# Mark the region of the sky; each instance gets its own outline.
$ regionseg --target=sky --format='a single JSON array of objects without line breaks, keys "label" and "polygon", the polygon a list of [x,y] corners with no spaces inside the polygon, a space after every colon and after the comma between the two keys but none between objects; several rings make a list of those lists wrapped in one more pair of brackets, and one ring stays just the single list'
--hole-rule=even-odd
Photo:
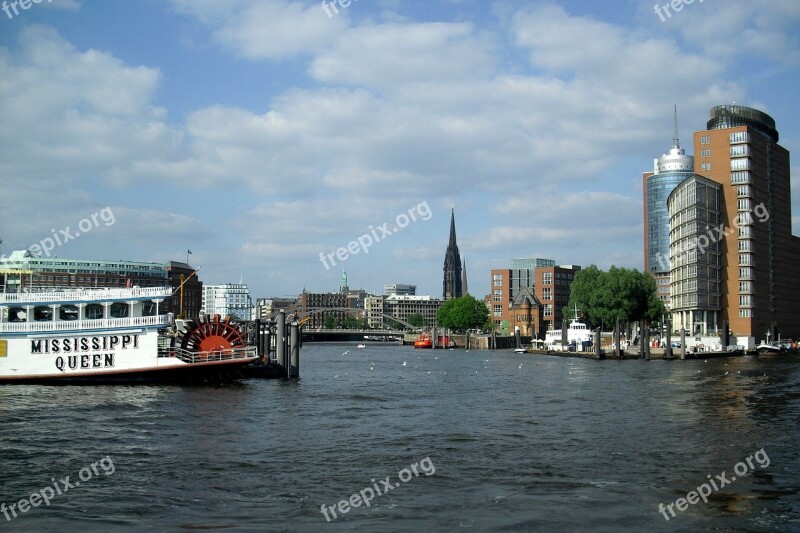
[{"label": "sky", "polygon": [[247,282],[254,298],[338,290],[343,269],[351,286],[379,294],[386,283],[416,283],[419,293],[441,296],[443,261],[454,207],[460,253],[466,260],[470,293],[480,298],[489,292],[491,268],[509,268],[511,259],[538,256],[566,264],[643,268],[642,176],[673,143],[673,106],[677,105],[680,141],[692,153],[692,132],[705,129],[710,107],[734,102],[764,110],[776,120],[782,145],[792,153],[793,232],[800,236],[800,108],[800,3],[795,0],[675,0],[680,9],[656,12],[654,1],[354,0],[348,5],[292,0],[32,0],[0,12],[0,254],[36,246],[52,257],[191,262],[203,283]]}]

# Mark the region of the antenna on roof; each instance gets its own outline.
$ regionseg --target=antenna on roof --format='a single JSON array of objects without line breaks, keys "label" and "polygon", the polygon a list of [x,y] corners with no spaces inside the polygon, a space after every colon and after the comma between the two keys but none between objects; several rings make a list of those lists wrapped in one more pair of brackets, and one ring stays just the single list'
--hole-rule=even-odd
[{"label": "antenna on roof", "polygon": [[673,136],[674,144],[674,148],[678,149],[680,148],[679,141],[678,127],[677,118],[677,107],[675,104],[674,109],[674,115],[673,119],[674,125],[674,138]]}]

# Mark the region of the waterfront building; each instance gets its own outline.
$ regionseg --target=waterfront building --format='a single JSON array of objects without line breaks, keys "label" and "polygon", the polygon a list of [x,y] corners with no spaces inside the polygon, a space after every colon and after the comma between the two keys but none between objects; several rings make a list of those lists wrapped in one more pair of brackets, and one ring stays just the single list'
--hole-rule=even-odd
[{"label": "waterfront building", "polygon": [[430,326],[436,324],[436,317],[439,309],[443,303],[443,300],[427,295],[402,295],[394,294],[386,297],[383,303],[384,307],[384,313],[400,320],[407,322],[410,316],[417,314],[421,315],[425,321],[425,326]]},{"label": "waterfront building", "polygon": [[385,284],[384,287],[383,293],[386,297],[392,294],[407,295],[415,295],[417,286],[408,284]]},{"label": "waterfront building", "polygon": [[[338,325],[341,324],[348,315],[347,308],[347,293],[342,291],[329,293],[311,293],[304,290],[298,297],[300,314],[308,316],[308,320],[303,325],[308,329],[321,329],[325,321],[325,317],[329,315],[334,317]],[[308,314],[312,309],[320,311]]]},{"label": "waterfront building", "polygon": [[207,315],[214,315],[218,314],[222,317],[227,317],[229,316],[238,321],[247,321],[251,319],[253,311],[252,300],[247,285],[242,283],[229,283],[218,285],[203,285],[203,313]]},{"label": "waterfront building", "polygon": [[198,278],[194,268],[184,262],[172,261],[165,264],[161,263],[117,260],[67,259],[52,257],[39,257],[26,250],[19,250],[11,253],[9,257],[0,258],[0,281],[6,292],[18,292],[21,288],[30,291],[42,291],[56,289],[65,290],[77,288],[173,287],[174,293],[162,303],[161,310],[165,313],[173,313],[177,316],[181,311],[181,295],[179,289],[182,281],[187,280],[183,286],[183,310],[186,317],[197,317],[202,307],[202,283]]},{"label": "waterfront building", "polygon": [[443,299],[459,298],[463,296],[462,281],[462,264],[456,240],[456,233],[454,215],[454,208],[451,211],[451,219],[449,241],[444,260],[443,274]]},{"label": "waterfront building", "polygon": [[367,296],[364,301],[364,311],[368,326],[371,328],[380,329],[384,329],[384,302],[387,296]]},{"label": "waterfront building", "polygon": [[717,227],[720,219],[721,187],[718,183],[698,175],[694,175],[678,185],[668,197],[670,252],[670,278],[671,310],[673,329],[683,328],[691,335],[706,335],[717,334],[721,309],[720,242],[712,242],[707,237],[707,227]]},{"label": "waterfront building", "polygon": [[562,311],[569,301],[569,290],[575,275],[582,267],[575,265],[556,265],[555,260],[539,258],[512,259],[511,269],[492,269],[491,274],[491,292],[488,298],[491,317],[499,331],[505,334],[512,334],[518,326],[522,335],[543,338],[547,330],[560,328],[563,320]]},{"label": "waterfront building", "polygon": [[686,154],[684,149],[680,146],[677,123],[677,112],[675,109],[673,145],[669,152],[654,160],[653,172],[643,173],[644,241],[644,271],[654,276],[659,297],[666,307],[670,308],[670,220],[667,204],[667,199],[676,186],[694,174],[694,157]]},{"label": "waterfront building", "polygon": [[18,250],[12,252],[9,256],[0,258],[0,276],[5,292],[18,292],[23,288],[34,291],[57,289],[92,288],[117,288],[129,286],[150,287],[166,287],[169,283],[167,267],[161,263],[107,260],[67,259],[52,257],[39,257],[26,250]]},{"label": "waterfront building", "polygon": [[196,270],[185,262],[170,261],[166,265],[169,285],[174,289],[174,294],[164,302],[164,311],[173,313],[177,318],[194,318],[198,317],[202,308],[203,298],[203,284],[198,278]]},{"label": "waterfront building", "polygon": [[273,297],[271,298],[256,298],[254,318],[265,320],[269,320],[273,318],[277,312],[282,310],[288,314],[293,314],[297,312],[298,308],[297,297]]},{"label": "waterfront building", "polygon": [[732,334],[764,340],[769,331],[770,338],[800,336],[800,286],[797,282],[797,265],[800,260],[800,237],[792,235],[790,174],[790,153],[779,143],[779,135],[773,118],[759,110],[739,105],[721,105],[711,109],[706,130],[694,132],[695,172],[707,177],[721,186],[720,224],[724,225],[725,235],[720,240],[721,294],[721,320],[727,320]]}]

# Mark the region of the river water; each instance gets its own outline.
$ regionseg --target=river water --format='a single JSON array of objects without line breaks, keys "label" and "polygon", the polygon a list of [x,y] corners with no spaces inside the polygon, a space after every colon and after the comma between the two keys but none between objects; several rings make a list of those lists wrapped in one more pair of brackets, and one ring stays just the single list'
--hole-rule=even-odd
[{"label": "river water", "polygon": [[[178,386],[0,387],[0,498],[11,520],[0,514],[1,531],[122,531],[133,530],[318,531],[323,530],[408,531],[490,530],[523,531],[800,531],[800,359],[797,355],[684,361],[602,361],[516,354],[509,351],[425,351],[375,343],[362,350],[350,344],[307,344],[303,349],[300,382],[255,381],[219,388]],[[705,502],[674,504],[705,483],[712,495]],[[18,508],[22,498],[39,504],[23,513]],[[7,508],[16,503],[16,519]]]}]

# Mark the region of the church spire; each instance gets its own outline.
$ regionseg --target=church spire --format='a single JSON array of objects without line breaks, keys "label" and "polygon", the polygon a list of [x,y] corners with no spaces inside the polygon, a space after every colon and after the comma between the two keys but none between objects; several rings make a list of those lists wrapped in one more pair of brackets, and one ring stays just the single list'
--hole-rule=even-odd
[{"label": "church spire", "polygon": [[443,299],[446,300],[453,298],[458,298],[463,296],[462,287],[462,264],[456,240],[456,235],[454,213],[454,206],[451,210],[451,220],[449,241],[445,256],[443,271],[444,271],[443,282]]}]

